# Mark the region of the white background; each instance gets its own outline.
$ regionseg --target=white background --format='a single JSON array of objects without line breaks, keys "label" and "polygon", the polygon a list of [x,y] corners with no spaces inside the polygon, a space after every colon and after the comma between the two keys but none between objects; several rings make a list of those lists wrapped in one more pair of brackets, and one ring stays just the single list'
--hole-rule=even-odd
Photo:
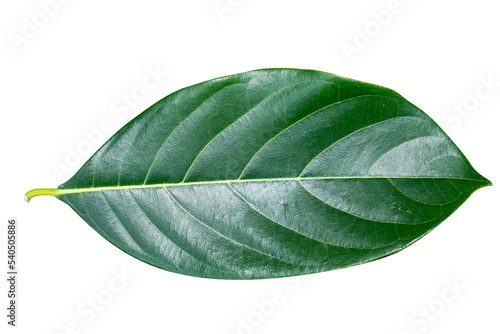
[{"label": "white background", "polygon": [[[0,6],[1,42],[0,80],[1,140],[1,268],[6,268],[5,234],[7,217],[19,218],[19,326],[14,329],[6,325],[7,282],[0,283],[1,333],[305,333],[499,333],[500,296],[498,262],[500,251],[498,130],[500,99],[500,79],[499,8],[493,0],[459,1],[401,0],[397,6],[388,0],[328,1],[200,0],[196,1],[120,0],[58,1],[48,17],[37,0],[3,1]],[[425,238],[398,254],[365,265],[294,279],[251,281],[225,281],[193,278],[170,273],[140,262],[109,244],[63,203],[51,197],[38,197],[29,204],[23,201],[23,192],[36,187],[56,187],[77,171],[79,166],[121,126],[159,99],[180,88],[216,77],[270,66],[316,69],[393,88],[426,112],[449,134],[475,167],[495,185],[476,192],[464,205]],[[132,106],[124,107],[124,95],[136,96]],[[117,271],[127,273],[124,283],[114,279]],[[151,80],[150,71],[169,72]],[[99,311],[94,311],[89,304],[94,297]],[[357,52],[349,55],[342,51],[349,46]],[[496,81],[496,86],[486,87],[484,80]],[[368,30],[369,36],[364,38],[360,32]],[[84,133],[91,133],[92,144]]]}]

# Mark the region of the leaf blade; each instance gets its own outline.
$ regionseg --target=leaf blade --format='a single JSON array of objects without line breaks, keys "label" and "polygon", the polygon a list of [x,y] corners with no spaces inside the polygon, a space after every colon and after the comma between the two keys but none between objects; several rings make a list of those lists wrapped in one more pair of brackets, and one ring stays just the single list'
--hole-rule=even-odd
[{"label": "leaf blade", "polygon": [[58,198],[69,205],[102,236],[129,254],[145,262],[170,271],[201,277],[236,279],[270,278],[304,274],[341,268],[381,258],[407,247],[437,226],[462,204],[476,189],[491,184],[475,171],[462,153],[430,118],[395,92],[385,88],[317,71],[284,69],[270,69],[248,72],[212,80],[180,90],[159,101],[120,130],[67,182],[58,188]]}]

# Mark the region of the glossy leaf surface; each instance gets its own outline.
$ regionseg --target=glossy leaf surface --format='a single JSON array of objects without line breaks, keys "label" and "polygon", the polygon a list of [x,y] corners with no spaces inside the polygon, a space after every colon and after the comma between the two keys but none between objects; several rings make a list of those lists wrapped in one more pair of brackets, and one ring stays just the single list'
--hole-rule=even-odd
[{"label": "glossy leaf surface", "polygon": [[385,88],[317,71],[284,69],[254,71],[212,80],[177,91],[156,103],[116,133],[74,176],[55,191],[55,195],[70,206],[98,233],[125,252],[145,262],[170,271],[200,277],[235,279],[272,278],[326,271],[372,261],[403,249],[433,229],[453,212],[476,190],[491,183],[475,171],[462,153],[430,118],[395,92]]}]

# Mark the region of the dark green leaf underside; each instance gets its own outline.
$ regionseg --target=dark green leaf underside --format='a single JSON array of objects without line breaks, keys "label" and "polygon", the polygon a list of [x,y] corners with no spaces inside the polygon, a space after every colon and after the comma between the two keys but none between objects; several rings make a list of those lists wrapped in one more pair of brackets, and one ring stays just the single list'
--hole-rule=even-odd
[{"label": "dark green leaf underside", "polygon": [[430,118],[395,92],[385,88],[316,71],[284,69],[270,69],[249,72],[208,81],[176,92],[159,101],[121,129],[67,182],[60,186],[61,194],[57,197],[71,206],[91,227],[119,248],[142,261],[173,272],[202,277],[236,279],[271,278],[326,271],[367,262],[401,250],[425,235],[451,214],[476,190],[490,183],[475,171],[462,153]]}]

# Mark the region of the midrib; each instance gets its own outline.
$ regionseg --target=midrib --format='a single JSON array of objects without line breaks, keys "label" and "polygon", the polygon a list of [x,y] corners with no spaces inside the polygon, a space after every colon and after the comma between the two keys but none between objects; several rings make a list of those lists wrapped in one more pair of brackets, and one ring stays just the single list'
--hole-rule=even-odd
[{"label": "midrib", "polygon": [[208,181],[170,183],[154,184],[149,184],[118,186],[116,186],[80,188],[66,189],[57,189],[47,188],[33,189],[26,193],[26,199],[29,203],[30,199],[36,196],[48,195],[55,196],[70,194],[91,192],[114,191],[136,189],[144,189],[168,187],[182,187],[202,185],[230,184],[241,183],[277,182],[284,181],[298,181],[298,182],[311,180],[356,179],[449,179],[466,181],[487,182],[483,180],[465,178],[440,176],[442,177],[422,176],[398,176],[394,177],[390,176],[345,176],[323,177],[298,177],[280,178],[244,179]]}]

